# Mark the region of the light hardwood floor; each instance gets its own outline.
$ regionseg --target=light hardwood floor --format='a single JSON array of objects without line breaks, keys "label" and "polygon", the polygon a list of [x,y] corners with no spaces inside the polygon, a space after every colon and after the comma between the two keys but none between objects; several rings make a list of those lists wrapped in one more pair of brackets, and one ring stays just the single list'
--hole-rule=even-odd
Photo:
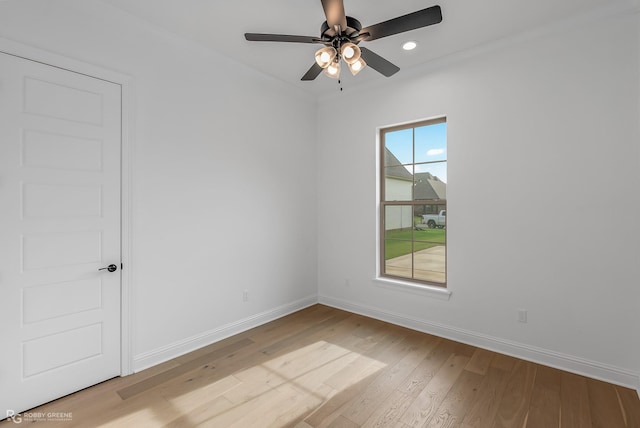
[{"label": "light hardwood floor", "polygon": [[[513,427],[640,428],[640,401],[635,391],[393,325],[321,305],[316,305],[128,377],[114,379],[32,410],[39,413],[62,412],[72,414],[70,420],[39,422],[39,426],[89,427],[300,427],[455,427],[470,428]],[[9,422],[2,422],[0,427],[16,426]]]}]

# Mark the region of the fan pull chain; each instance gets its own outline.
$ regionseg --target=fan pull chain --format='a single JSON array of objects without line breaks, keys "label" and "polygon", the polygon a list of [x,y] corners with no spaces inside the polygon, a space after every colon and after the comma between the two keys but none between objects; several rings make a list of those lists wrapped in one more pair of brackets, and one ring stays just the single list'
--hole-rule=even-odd
[{"label": "fan pull chain", "polygon": [[343,91],[342,82],[341,84],[341,79],[338,79],[338,82],[341,93]]}]

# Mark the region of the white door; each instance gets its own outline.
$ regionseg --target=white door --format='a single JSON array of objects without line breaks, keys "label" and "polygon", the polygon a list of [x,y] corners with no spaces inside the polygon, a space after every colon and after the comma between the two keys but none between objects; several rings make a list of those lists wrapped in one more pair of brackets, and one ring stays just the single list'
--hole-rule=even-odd
[{"label": "white door", "polygon": [[[117,84],[6,54],[0,52],[0,420],[8,410],[20,412],[113,377],[120,375],[120,278],[121,258],[120,209],[121,87]],[[98,270],[111,264],[117,265],[116,271]]]}]

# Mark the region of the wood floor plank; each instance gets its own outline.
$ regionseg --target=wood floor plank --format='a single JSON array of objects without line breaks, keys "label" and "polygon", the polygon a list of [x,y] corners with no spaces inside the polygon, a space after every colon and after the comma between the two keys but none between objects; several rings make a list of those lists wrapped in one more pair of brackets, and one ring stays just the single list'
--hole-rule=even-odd
[{"label": "wood floor plank", "polygon": [[263,404],[257,407],[252,401],[242,406],[245,410],[245,414],[230,425],[223,425],[232,428],[241,428],[257,426],[266,427],[281,427],[299,419],[300,413],[305,408],[300,404],[304,402],[308,395],[300,394],[299,390],[288,384],[284,384],[267,393]]},{"label": "wood floor plank", "polygon": [[307,427],[311,426],[304,422],[304,418],[324,402],[334,396],[336,391],[326,385],[321,384],[312,391],[306,388],[301,390],[296,386],[291,386],[296,393],[288,404],[286,408],[271,425],[274,427],[294,427],[304,423]]},{"label": "wood floor plank", "polygon": [[191,371],[199,367],[204,366],[213,361],[233,353],[238,350],[249,345],[254,342],[248,339],[243,339],[236,342],[232,343],[225,347],[203,355],[200,357],[170,369],[151,377],[122,389],[118,391],[119,396],[124,400],[153,388],[181,375]]},{"label": "wood floor plank", "polygon": [[492,426],[504,394],[509,376],[507,371],[494,367],[489,367],[481,385],[478,387],[478,398],[474,402],[470,404],[470,408],[463,420],[463,427],[468,428],[482,428]]},{"label": "wood floor plank", "polygon": [[469,361],[470,357],[459,355],[453,353],[449,357],[407,409],[399,420],[410,427],[420,427],[424,425],[437,415],[437,410],[448,393],[455,383]]},{"label": "wood floor plank", "polygon": [[216,417],[233,408],[234,404],[221,396],[215,396],[210,398],[207,402],[193,408],[188,411],[184,411],[179,413],[169,421],[163,425],[167,428],[177,428],[213,425]]},{"label": "wood floor plank", "polygon": [[[217,382],[209,384],[204,387],[191,390],[177,396],[169,391],[168,393],[162,387],[159,390],[160,395],[175,408],[181,413],[188,414],[203,406],[207,406],[214,398],[223,396],[232,390],[240,386],[243,382],[232,376],[224,378]],[[232,404],[234,403],[225,398],[226,401]]]},{"label": "wood floor plank", "polygon": [[[335,426],[401,428],[423,426],[455,428],[527,427],[595,428],[640,427],[640,401],[635,391],[426,334],[322,305],[315,305],[133,375],[110,380],[36,408],[33,412],[72,412],[73,420],[40,425],[65,428],[108,427],[118,428],[139,427],[162,428],[223,427],[259,428],[270,427],[311,428]],[[0,421],[1,428],[16,426],[8,421]]]},{"label": "wood floor plank", "polygon": [[301,331],[262,349],[262,353],[266,355],[271,355],[276,354],[277,351],[288,347],[301,341],[317,332],[320,332],[349,317],[350,314],[344,312],[340,312],[328,318],[321,321],[316,324]]},{"label": "wood floor plank", "polygon": [[83,424],[79,424],[78,427],[97,426],[108,428],[127,427],[132,427],[148,425],[150,420],[159,425],[166,425],[168,421],[175,417],[175,414],[170,407],[158,401],[155,401],[146,405],[137,405],[135,410],[123,409],[122,413],[109,412],[105,414],[101,414],[90,419],[92,425]]},{"label": "wood floor plank", "polygon": [[356,383],[342,389],[330,399],[326,401],[317,409],[308,416],[304,421],[313,427],[318,427],[327,426],[340,415],[343,409],[353,400],[360,396],[368,387],[375,377],[369,376]]},{"label": "wood floor plank", "polygon": [[504,393],[497,412],[494,424],[494,428],[519,427],[523,427],[527,417],[529,404],[535,378],[536,369],[536,365],[527,361],[518,360],[510,374]]},{"label": "wood floor plank", "polygon": [[[395,354],[396,364],[391,364],[371,383],[367,389],[358,399],[353,401],[343,412],[342,415],[361,426],[370,417],[380,405],[395,389],[415,368],[426,356],[430,349],[427,345],[431,340],[425,341],[419,333],[413,333],[404,341],[400,342],[394,347],[388,349]],[[393,363],[390,357],[384,360],[388,363]]]},{"label": "wood floor plank", "polygon": [[247,401],[238,403],[234,403],[232,407],[210,419],[211,426],[228,428],[235,427],[242,428],[254,426],[260,426],[259,423],[268,423],[273,421],[277,416],[277,410],[271,412],[272,409],[280,409],[284,403],[288,402],[290,398],[287,394],[275,389],[270,389],[252,397]]},{"label": "wood floor plank", "polygon": [[163,424],[179,416],[179,412],[174,408],[171,403],[163,398],[158,391],[151,391],[151,392],[143,394],[126,401],[119,401],[117,406],[113,405],[115,401],[109,400],[103,403],[92,403],[92,407],[83,409],[73,412],[74,418],[72,426],[76,427],[97,426],[117,427],[132,426],[140,426],[145,424],[150,419],[156,421],[162,421]]},{"label": "wood floor plank", "polygon": [[299,385],[298,379],[333,361],[348,357],[350,352],[345,349],[329,343],[317,342],[315,344],[302,348],[296,352],[287,354],[259,365],[255,365],[243,371],[235,373],[233,377],[241,380],[243,384],[225,394],[226,398],[235,403],[246,402],[259,395],[285,384]]},{"label": "wood floor plank", "polygon": [[585,377],[565,372],[561,373],[561,394],[560,398],[561,418],[561,428],[592,428],[591,415],[589,405],[589,397],[587,385],[587,380]]},{"label": "wood floor plank", "polygon": [[617,386],[615,387],[623,413],[624,421],[627,427],[640,427],[640,406],[638,406],[638,393],[628,388]]},{"label": "wood floor plank", "polygon": [[375,359],[386,366],[391,366],[395,364],[410,347],[407,341],[409,337],[415,337],[415,332],[406,328],[392,325],[390,328],[384,330],[386,333],[376,346],[362,353],[367,356]]},{"label": "wood floor plank", "polygon": [[[377,373],[384,368],[384,364],[373,357],[385,357],[385,349],[397,342],[398,338],[390,336],[390,332],[395,331],[395,326],[391,326],[375,323],[379,328],[370,331],[370,335],[363,339],[361,335],[353,335],[355,346],[350,346],[355,357],[348,365],[336,371],[324,380],[324,384],[331,386],[339,392],[322,404],[320,408],[311,413],[304,421],[314,427],[328,426],[339,417],[341,413],[349,404],[355,398],[367,390],[370,383],[374,380]],[[363,340],[367,342],[366,346],[362,346]]]},{"label": "wood floor plank", "polygon": [[588,379],[587,384],[589,399],[589,405],[591,413],[592,426],[595,428],[625,428],[624,420],[614,386],[610,384],[594,379]]},{"label": "wood floor plank", "polygon": [[331,386],[336,389],[340,389],[352,383],[356,379],[361,379],[365,377],[365,373],[372,374],[377,372],[386,365],[379,360],[379,354],[392,345],[402,339],[390,333],[396,329],[386,325],[373,335],[366,338],[367,346],[360,346],[361,342],[356,343],[357,352],[360,355],[349,366],[336,373],[325,381],[326,384]]},{"label": "wood floor plank", "polygon": [[470,371],[463,370],[458,379],[446,396],[436,411],[436,413],[427,424],[426,427],[431,428],[449,428],[461,425],[466,414],[470,408],[472,403],[478,398],[478,390],[483,380],[484,376]]},{"label": "wood floor plank", "polygon": [[358,328],[352,333],[356,336],[361,338],[365,338],[373,336],[379,333],[380,330],[388,328],[388,325],[382,321],[376,320],[373,322],[361,316]]},{"label": "wood floor plank", "polygon": [[530,428],[543,427],[560,427],[560,402],[561,374],[558,370],[548,367],[538,365],[536,369],[536,374],[531,396],[526,426]]},{"label": "wood floor plank", "polygon": [[393,426],[399,422],[401,416],[406,410],[408,408],[412,401],[411,397],[404,393],[397,390],[394,390],[378,407],[362,425],[363,428],[380,428]]},{"label": "wood floor plank", "polygon": [[438,339],[433,348],[421,362],[407,377],[397,389],[415,398],[424,388],[454,351],[455,347],[455,342],[443,339]]},{"label": "wood floor plank", "polygon": [[359,425],[348,419],[340,415],[327,427],[331,428],[359,428]]},{"label": "wood floor plank", "polygon": [[515,363],[519,360],[514,357],[502,354],[496,354],[492,360],[491,366],[505,371],[510,372],[513,370]]},{"label": "wood floor plank", "polygon": [[[352,352],[327,361],[327,363],[313,370],[302,373],[295,377],[290,379],[289,384],[298,389],[302,394],[309,393],[321,397],[323,402],[329,397],[326,395],[319,395],[322,390],[328,389],[332,391],[337,391],[325,383],[328,378],[348,366],[359,356],[357,353]],[[334,392],[331,396],[335,395]]]},{"label": "wood floor plank", "polygon": [[485,375],[490,366],[492,361],[496,354],[491,351],[478,348],[475,348],[475,351],[465,369],[466,370],[482,375]]},{"label": "wood floor plank", "polygon": [[455,341],[456,345],[454,352],[458,355],[466,356],[470,360],[477,351],[478,349],[477,347],[463,343],[456,342]]},{"label": "wood floor plank", "polygon": [[[285,322],[276,325],[272,328],[261,329],[262,326],[255,328],[247,337],[258,343],[262,343],[264,347],[277,342],[283,343],[282,340],[289,338],[297,334],[299,338],[301,332],[305,331],[307,335],[312,336],[314,331],[309,329],[322,322],[327,328],[322,332],[323,336],[331,333],[335,328],[343,323],[347,320],[354,318],[353,314],[333,308],[327,308],[330,310],[314,311],[313,308],[308,308],[310,312],[306,310],[294,313],[287,316]],[[268,323],[267,326],[272,323]]]}]

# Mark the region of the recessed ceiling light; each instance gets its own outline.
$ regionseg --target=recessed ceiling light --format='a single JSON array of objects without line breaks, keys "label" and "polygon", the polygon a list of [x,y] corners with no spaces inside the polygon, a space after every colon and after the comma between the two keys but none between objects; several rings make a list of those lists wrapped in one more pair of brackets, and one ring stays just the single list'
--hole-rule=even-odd
[{"label": "recessed ceiling light", "polygon": [[417,46],[417,42],[413,41],[406,41],[402,46],[403,49],[409,51],[415,49]]}]

